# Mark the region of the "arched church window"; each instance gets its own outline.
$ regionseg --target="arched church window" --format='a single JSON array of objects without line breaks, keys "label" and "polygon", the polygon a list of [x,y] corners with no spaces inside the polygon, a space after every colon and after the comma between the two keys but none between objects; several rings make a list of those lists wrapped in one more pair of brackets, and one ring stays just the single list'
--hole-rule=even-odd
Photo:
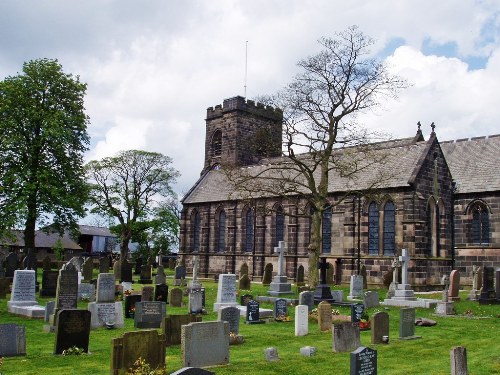
[{"label": "arched church window", "polygon": [[322,217],[322,253],[331,253],[331,247],[332,233],[331,229],[332,225],[332,211],[331,207],[327,207],[323,212]]},{"label": "arched church window", "polygon": [[214,133],[212,137],[211,148],[212,148],[213,156],[221,156],[222,150],[222,134],[221,130],[217,129]]},{"label": "arched church window", "polygon": [[193,252],[197,253],[198,252],[200,251],[200,245],[201,225],[201,216],[200,214],[197,210],[194,215],[193,222],[192,221],[193,229]]},{"label": "arched church window", "polygon": [[487,208],[481,203],[477,203],[471,208],[472,215],[471,238],[473,244],[489,244],[489,216]]},{"label": "arched church window", "polygon": [[439,207],[434,198],[430,198],[427,208],[426,230],[427,244],[425,250],[425,255],[439,256],[440,250],[440,240],[439,242],[440,232]]},{"label": "arched church window", "polygon": [[225,212],[226,211],[222,210],[219,212],[218,219],[218,223],[217,244],[217,251],[222,253],[225,249],[225,241],[226,223],[225,221],[226,217]]},{"label": "arched church window", "polygon": [[377,203],[371,202],[368,209],[368,239],[369,255],[379,255],[379,211]]},{"label": "arched church window", "polygon": [[383,232],[384,236],[383,240],[384,250],[384,255],[395,255],[395,204],[391,201],[387,201],[384,207],[384,228]]},{"label": "arched church window", "polygon": [[254,214],[252,209],[248,209],[245,216],[245,251],[250,253],[253,249],[254,243]]},{"label": "arched church window", "polygon": [[274,246],[278,246],[279,241],[284,241],[284,213],[282,207],[278,207],[276,211],[275,220],[275,242]]}]

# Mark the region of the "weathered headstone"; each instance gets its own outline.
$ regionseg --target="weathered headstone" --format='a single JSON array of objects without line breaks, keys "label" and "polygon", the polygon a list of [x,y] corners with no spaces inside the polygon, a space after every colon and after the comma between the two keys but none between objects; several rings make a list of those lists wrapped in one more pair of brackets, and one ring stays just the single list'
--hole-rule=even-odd
[{"label": "weathered headstone", "polygon": [[350,292],[348,298],[353,299],[361,298],[363,295],[363,279],[361,275],[351,275],[350,282]]},{"label": "weathered headstone", "polygon": [[163,320],[166,315],[166,304],[163,302],[144,302],[136,302],[135,307],[134,328],[160,328]]},{"label": "weathered headstone", "polygon": [[136,361],[141,357],[152,369],[165,367],[166,347],[165,335],[162,332],[161,334],[155,329],[150,330],[134,331],[124,333],[122,337],[112,339],[112,351],[111,374],[116,375],[126,374]]},{"label": "weathered headstone", "polygon": [[271,263],[267,263],[264,269],[264,272],[262,280],[262,284],[265,286],[270,285],[272,279],[272,275],[273,267]]},{"label": "weathered headstone", "polygon": [[481,289],[482,285],[482,268],[476,265],[473,265],[472,268],[471,276],[472,282],[472,288],[467,299],[475,301],[478,299],[479,295],[479,290]]},{"label": "weathered headstone", "polygon": [[57,323],[55,329],[55,338],[54,354],[62,354],[64,350],[68,349],[75,346],[81,349],[86,353],[88,353],[90,330],[91,313],[86,310],[59,310],[55,320]]},{"label": "weathered headstone", "polygon": [[304,279],[304,269],[303,265],[299,265],[297,269],[296,281],[296,285],[298,286],[302,286],[305,284]]},{"label": "weathered headstone", "polygon": [[168,268],[171,270],[175,270],[175,259],[173,258],[169,258],[168,261]]},{"label": "weathered headstone", "polygon": [[450,274],[450,286],[448,296],[448,301],[451,302],[459,301],[460,299],[459,293],[460,281],[460,272],[457,270],[452,270]]},{"label": "weathered headstone", "polygon": [[157,274],[155,275],[154,282],[157,285],[166,283],[166,276],[164,271],[164,267],[162,265],[158,265],[157,270]]},{"label": "weathered headstone", "polygon": [[278,355],[278,352],[276,347],[269,347],[265,349],[264,350],[265,358],[266,360],[271,362],[275,361],[279,361],[280,359]]},{"label": "weathered headstone", "polygon": [[96,302],[101,303],[115,302],[115,278],[113,274],[109,273],[102,273],[98,275],[97,284],[97,291]]},{"label": "weathered headstone", "polygon": [[344,293],[343,290],[332,290],[331,293],[333,302],[343,302],[343,297]]},{"label": "weathered headstone", "polygon": [[247,263],[243,263],[240,268],[240,272],[239,274],[240,278],[244,275],[248,275],[249,271],[249,267],[248,267]]},{"label": "weathered headstone", "polygon": [[451,374],[452,375],[468,375],[467,356],[466,347],[455,347],[450,350]]},{"label": "weathered headstone", "polygon": [[182,315],[167,315],[164,319],[162,323],[161,328],[166,337],[166,345],[168,346],[181,344],[181,327],[190,323],[202,321],[202,317],[198,315],[186,314]]},{"label": "weathered headstone", "polygon": [[91,302],[95,301],[95,285],[90,283],[80,283],[78,287],[78,298],[80,301],[82,300],[86,301]]},{"label": "weathered headstone", "polygon": [[5,277],[9,278],[13,278],[14,274],[14,271],[18,269],[18,257],[16,253],[12,252],[7,255],[5,262],[6,263],[5,276]]},{"label": "weathered headstone", "polygon": [[8,312],[15,314],[27,316],[35,318],[42,318],[44,315],[44,307],[38,305],[35,297],[36,283],[35,285],[36,277],[36,270],[16,270],[14,273],[11,296],[11,300],[7,302]]},{"label": "weathered headstone", "polygon": [[0,324],[0,357],[22,356],[26,355],[26,335],[24,326],[20,326],[16,324],[10,323],[5,324]]},{"label": "weathered headstone", "polygon": [[44,271],[50,271],[51,269],[51,259],[49,255],[47,255],[43,258],[42,263],[42,267]]},{"label": "weathered headstone", "polygon": [[183,294],[182,289],[178,288],[173,288],[170,292],[170,305],[173,307],[181,307],[182,305]]},{"label": "weathered headstone", "polygon": [[320,332],[327,331],[331,330],[332,322],[332,309],[331,304],[326,301],[323,301],[318,304],[317,312],[318,310],[318,325]]},{"label": "weathered headstone", "polygon": [[307,357],[311,357],[315,355],[316,355],[317,349],[318,348],[310,346],[300,347],[300,354]]},{"label": "weathered headstone", "polygon": [[276,299],[274,302],[274,307],[273,311],[274,319],[281,320],[282,320],[288,317],[288,310],[287,301],[284,299]]},{"label": "weathered headstone", "polygon": [[56,301],[48,301],[45,307],[45,311],[44,320],[45,322],[49,322],[50,320],[50,316],[54,314]]},{"label": "weathered headstone", "polygon": [[109,271],[110,265],[110,261],[109,257],[103,257],[99,258],[99,273],[108,273]]},{"label": "weathered headstone", "polygon": [[260,319],[260,312],[259,310],[260,306],[259,302],[252,300],[247,303],[246,315],[246,319],[245,323],[248,324],[258,324],[263,323],[265,322]]},{"label": "weathered headstone", "polygon": [[378,292],[374,291],[368,291],[364,293],[363,298],[363,304],[366,310],[367,309],[377,307],[380,305]]},{"label": "weathered headstone", "polygon": [[492,304],[496,303],[496,295],[494,285],[494,268],[490,267],[484,266],[482,271],[483,275],[482,287],[481,292],[479,299],[479,304]]},{"label": "weathered headstone", "polygon": [[239,280],[239,290],[251,290],[251,281],[248,275],[246,274],[244,274]]},{"label": "weathered headstone", "polygon": [[389,317],[388,313],[384,312],[377,312],[372,316],[371,321],[371,344],[377,344],[384,343],[383,336],[389,336]]},{"label": "weathered headstone", "polygon": [[219,310],[218,315],[218,320],[225,321],[229,323],[229,332],[236,334],[239,334],[240,312],[238,308],[233,306],[227,306],[229,307],[224,307]]},{"label": "weathered headstone", "polygon": [[192,366],[201,367],[229,364],[229,323],[220,321],[213,321],[211,322],[206,322],[192,323],[182,326],[181,331],[181,341],[182,365],[186,367]]},{"label": "weathered headstone", "polygon": [[56,300],[56,310],[69,309],[76,309],[78,300],[78,272],[71,270],[65,270],[61,269],[59,272],[57,287]]},{"label": "weathered headstone", "polygon": [[84,261],[84,259],[80,256],[76,257],[73,257],[67,262],[72,264],[76,269],[77,272],[81,272]]},{"label": "weathered headstone", "polygon": [[146,301],[144,302],[153,301],[154,295],[154,287],[150,286],[144,286],[142,289],[142,296],[141,301]]},{"label": "weathered headstone", "polygon": [[221,307],[228,306],[236,306],[236,274],[221,274],[219,277],[217,298],[213,309],[216,313]]},{"label": "weathered headstone", "polygon": [[308,291],[304,291],[300,293],[299,294],[299,304],[302,305],[306,305],[308,308],[309,312],[313,310],[314,308],[314,295],[312,292]]},{"label": "weathered headstone", "polygon": [[240,297],[240,302],[241,306],[247,306],[247,305],[249,301],[254,299],[253,295],[249,294],[245,294],[241,296]]},{"label": "weathered headstone", "polygon": [[421,338],[421,336],[415,336],[415,308],[401,308],[400,312],[399,339],[407,340],[412,339]]},{"label": "weathered headstone", "polygon": [[308,306],[304,305],[298,305],[296,306],[295,307],[295,336],[303,336],[308,335],[309,328],[308,323],[308,319],[309,313]]},{"label": "weathered headstone", "polygon": [[119,259],[118,259],[113,262],[113,274],[116,280],[119,280],[121,276],[121,264]]},{"label": "weathered headstone", "polygon": [[175,267],[175,276],[174,285],[178,286],[182,285],[186,277],[186,267],[183,265],[179,265]]},{"label": "weathered headstone", "polygon": [[364,347],[359,347],[354,351],[350,353],[350,375],[377,375],[377,351],[370,348]]},{"label": "weathered headstone", "polygon": [[57,286],[57,282],[59,274],[59,271],[44,270],[42,274],[42,286],[40,290],[40,296],[45,297],[54,297],[56,294]]},{"label": "weathered headstone", "polygon": [[189,290],[188,303],[188,308],[190,313],[193,314],[197,314],[202,313],[203,309],[203,298],[202,289],[200,288],[192,288]]},{"label": "weathered headstone", "polygon": [[92,257],[87,257],[82,266],[82,271],[83,281],[88,283],[92,280],[93,274],[93,270],[94,266]]},{"label": "weathered headstone", "polygon": [[164,284],[156,284],[155,287],[154,296],[154,300],[163,302],[168,303],[168,285]]},{"label": "weathered headstone", "polygon": [[334,352],[349,352],[354,350],[360,346],[360,337],[359,324],[350,322],[342,322],[344,323],[335,324],[333,325],[332,334],[332,348]]}]

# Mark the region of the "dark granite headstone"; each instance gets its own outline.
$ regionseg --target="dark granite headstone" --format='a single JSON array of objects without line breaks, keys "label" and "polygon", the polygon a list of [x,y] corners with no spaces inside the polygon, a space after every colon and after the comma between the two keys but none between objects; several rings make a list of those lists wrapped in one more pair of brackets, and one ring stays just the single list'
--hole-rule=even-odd
[{"label": "dark granite headstone", "polygon": [[198,315],[188,314],[184,315],[167,315],[164,319],[161,327],[166,337],[166,342],[167,346],[176,345],[181,344],[181,326],[184,325],[195,322],[202,322],[202,317]]},{"label": "dark granite headstone", "polygon": [[0,324],[0,357],[6,357],[19,356],[26,355],[26,335],[24,326],[20,326],[16,324],[10,323],[5,324]]},{"label": "dark granite headstone", "polygon": [[133,282],[132,275],[132,268],[131,264],[127,261],[125,260],[120,263],[120,282]]},{"label": "dark granite headstone", "polygon": [[163,302],[168,303],[168,285],[164,284],[158,284],[155,286],[154,295],[154,300]]},{"label": "dark granite headstone", "polygon": [[65,350],[75,346],[84,350],[85,353],[88,353],[88,349],[90,332],[91,312],[87,310],[60,310],[57,312],[55,334],[56,339],[55,340],[54,354],[61,354]]},{"label": "dark granite headstone", "polygon": [[354,351],[350,353],[350,375],[377,375],[377,351],[369,348],[363,347],[359,347]]},{"label": "dark granite headstone", "polygon": [[249,294],[245,294],[240,297],[240,302],[241,306],[247,306],[248,302],[252,300],[253,300],[253,296]]},{"label": "dark granite headstone", "polygon": [[134,273],[135,275],[139,275],[141,272],[141,268],[143,264],[143,258],[141,257],[137,257],[135,261]]},{"label": "dark granite headstone", "polygon": [[252,324],[263,323],[263,322],[260,318],[260,312],[259,310],[260,306],[259,302],[252,300],[251,300],[247,303],[246,318],[246,323],[248,324]]},{"label": "dark granite headstone", "polygon": [[9,278],[13,278],[14,274],[14,271],[18,269],[18,258],[16,253],[12,252],[6,257],[5,263],[6,261],[5,272],[5,277]]},{"label": "dark granite headstone", "polygon": [[166,304],[163,302],[137,302],[135,305],[134,327],[139,328],[160,328],[164,317],[166,316]]},{"label": "dark granite headstone", "polygon": [[125,318],[132,318],[135,313],[135,305],[136,303],[141,301],[141,297],[143,297],[139,294],[133,294],[129,295],[125,295]]},{"label": "dark granite headstone", "polygon": [[139,283],[146,284],[152,284],[152,271],[150,266],[148,265],[142,265],[141,268],[141,272],[140,276]]},{"label": "dark granite headstone", "polygon": [[351,322],[358,322],[360,321],[365,309],[363,304],[352,304],[351,307]]},{"label": "dark granite headstone", "polygon": [[496,303],[496,298],[494,284],[494,268],[485,266],[483,269],[483,280],[481,292],[479,299],[479,304],[491,304]]},{"label": "dark granite headstone", "polygon": [[304,286],[305,282],[304,281],[304,267],[301,265],[300,264],[297,270],[296,283],[297,286]]},{"label": "dark granite headstone", "polygon": [[312,292],[308,291],[304,291],[299,293],[299,305],[307,305],[308,307],[308,311],[310,312],[313,310],[314,306],[314,295]]},{"label": "dark granite headstone", "polygon": [[288,302],[284,299],[276,299],[274,302],[274,307],[273,311],[275,320],[277,318],[283,318],[288,316],[287,303]]},{"label": "dark granite headstone", "polygon": [[42,276],[42,286],[40,290],[40,296],[45,297],[52,297],[56,296],[56,293],[59,273],[58,271],[44,270]]},{"label": "dark granite headstone", "polygon": [[51,269],[51,259],[49,255],[46,255],[43,259],[42,263],[43,265],[43,270],[46,271],[50,271]]}]

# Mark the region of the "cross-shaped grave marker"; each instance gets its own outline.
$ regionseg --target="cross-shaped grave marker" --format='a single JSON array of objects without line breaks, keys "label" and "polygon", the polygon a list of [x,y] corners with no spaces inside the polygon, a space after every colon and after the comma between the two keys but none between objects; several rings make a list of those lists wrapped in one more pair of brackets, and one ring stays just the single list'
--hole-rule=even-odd
[{"label": "cross-shaped grave marker", "polygon": [[408,282],[408,268],[410,259],[411,259],[408,254],[408,250],[406,249],[402,249],[402,254],[403,255],[399,256],[399,260],[402,264],[402,284],[407,286]]},{"label": "cross-shaped grave marker", "polygon": [[321,262],[318,263],[318,268],[320,271],[320,283],[323,284],[327,284],[327,271],[329,268],[330,264],[328,263],[327,262],[325,257],[323,257],[322,259],[321,257]]},{"label": "cross-shaped grave marker", "polygon": [[284,241],[279,241],[279,242],[278,246],[274,248],[274,253],[279,255],[278,256],[278,268],[277,272],[278,272],[277,276],[284,276],[285,272],[284,265],[284,254],[287,249]]}]

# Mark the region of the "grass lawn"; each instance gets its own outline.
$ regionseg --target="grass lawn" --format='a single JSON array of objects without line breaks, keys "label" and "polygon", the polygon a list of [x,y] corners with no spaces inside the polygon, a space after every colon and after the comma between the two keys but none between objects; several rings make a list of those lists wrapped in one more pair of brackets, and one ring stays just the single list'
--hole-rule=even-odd
[{"label": "grass lawn", "polygon": [[[406,341],[398,341],[399,323],[399,308],[391,307],[386,310],[382,307],[370,309],[369,314],[384,310],[390,314],[390,344],[370,345],[370,331],[361,331],[361,342],[363,346],[369,346],[378,351],[378,374],[450,374],[450,349],[455,346],[465,346],[467,350],[469,374],[500,374],[500,305],[484,306],[465,300],[467,293],[461,295],[462,301],[455,304],[458,315],[451,317],[436,317],[429,309],[417,309],[415,317],[425,317],[438,321],[435,327],[416,327],[416,332],[422,339]],[[240,333],[246,339],[242,345],[230,347],[230,365],[210,368],[217,374],[316,374],[320,373],[339,374],[349,374],[350,353],[332,353],[332,336],[330,332],[319,332],[317,322],[309,321],[309,336],[294,337],[294,322],[282,323],[272,322],[260,325],[245,325],[241,320]],[[124,329],[97,329],[91,331],[89,349],[92,354],[79,356],[53,356],[54,334],[43,332],[44,321],[14,316],[7,312],[7,299],[0,300],[0,323],[15,323],[26,326],[27,356],[4,358],[0,371],[0,375],[44,374],[68,375],[73,374],[109,374],[111,357],[111,339],[134,329],[132,319],[126,319]],[[203,321],[217,320],[212,310],[217,291],[217,284],[203,280],[203,285],[206,289],[207,315],[203,316]],[[182,367],[180,345],[167,348],[167,372],[174,372]],[[281,360],[277,362],[266,362],[263,350],[268,347],[276,347]],[[317,347],[317,354],[312,357],[300,356],[300,348],[307,345]],[[254,296],[266,294],[267,289],[253,282],[251,292]],[[188,307],[174,308],[167,305],[167,314],[185,314]],[[53,298],[38,298],[39,304],[44,305]],[[340,308],[341,314],[349,314],[349,308]],[[436,294],[426,298],[440,298],[440,292]],[[272,308],[271,304],[262,303],[261,307]],[[86,309],[86,303],[80,303],[79,308]],[[133,288],[140,289],[142,285],[135,283]],[[168,283],[172,289],[172,279],[168,278]],[[380,296],[385,295],[386,290],[380,290]],[[293,318],[293,306],[289,310]],[[187,297],[183,298],[187,306]]]}]

